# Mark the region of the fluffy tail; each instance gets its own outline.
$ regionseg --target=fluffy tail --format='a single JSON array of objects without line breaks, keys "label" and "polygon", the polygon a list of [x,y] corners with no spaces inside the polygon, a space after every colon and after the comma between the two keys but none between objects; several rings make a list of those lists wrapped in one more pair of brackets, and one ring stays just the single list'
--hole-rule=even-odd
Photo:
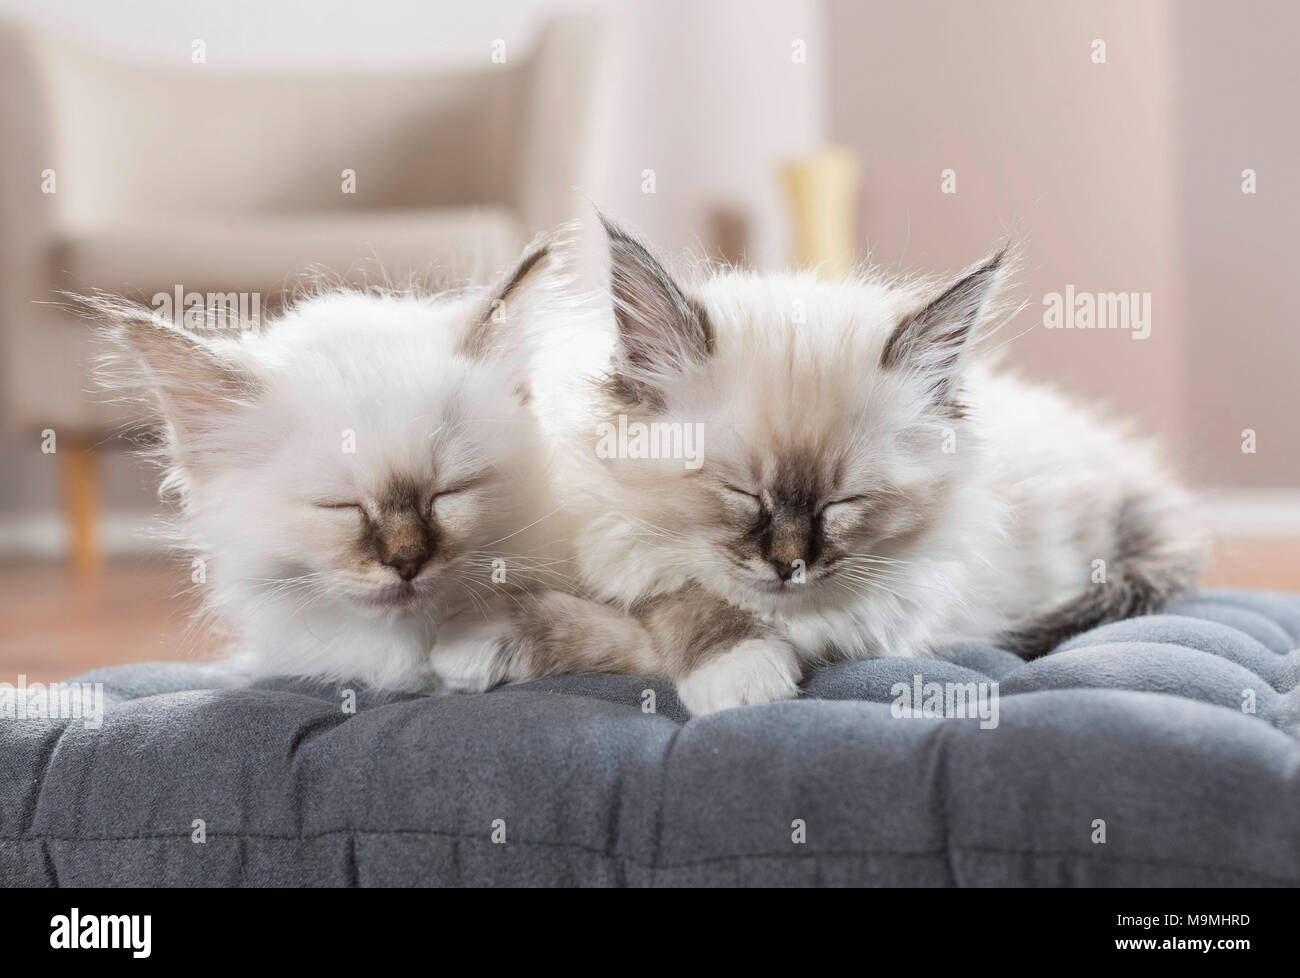
[{"label": "fluffy tail", "polygon": [[1122,503],[1115,517],[1114,550],[1106,565],[1106,582],[1092,584],[1087,591],[1036,618],[1023,622],[1001,636],[1005,646],[1030,660],[1046,654],[1071,637],[1105,623],[1156,612],[1194,586],[1203,561],[1204,541],[1194,522],[1186,519],[1186,510],[1180,507],[1176,512],[1155,509],[1149,502],[1131,497]]}]

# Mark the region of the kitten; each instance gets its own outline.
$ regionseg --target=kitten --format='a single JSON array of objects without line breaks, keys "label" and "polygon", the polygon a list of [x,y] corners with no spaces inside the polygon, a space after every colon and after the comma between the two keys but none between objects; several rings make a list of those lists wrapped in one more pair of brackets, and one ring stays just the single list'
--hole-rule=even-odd
[{"label": "kitten", "polygon": [[[827,283],[807,274],[760,276],[728,271],[685,287],[635,238],[608,222],[614,320],[587,362],[601,370],[599,381],[550,399],[553,435],[568,446],[562,478],[585,523],[577,535],[581,578],[592,593],[630,612],[649,632],[660,673],[676,680],[685,706],[696,713],[793,697],[807,665],[843,658],[924,655],[958,640],[994,640],[1028,657],[1044,654],[1066,637],[1106,621],[1151,612],[1195,582],[1203,541],[1187,498],[1144,446],[1055,393],[967,361],[971,341],[1009,267],[1007,250],[998,251],[943,288],[931,291],[870,277]],[[696,430],[704,437],[701,465],[682,458],[609,457],[608,435],[615,430],[678,434]]]},{"label": "kitten", "polygon": [[208,613],[231,634],[233,647],[252,673],[357,681],[389,689],[477,690],[559,665],[541,661],[542,632],[526,643],[510,640],[525,623],[552,620],[578,598],[545,594],[564,544],[548,517],[556,507],[547,489],[545,444],[527,403],[528,318],[558,298],[550,244],[533,248],[499,286],[485,294],[330,291],[297,303],[264,328],[214,332],[181,328],[145,310],[108,298],[86,300],[93,312],[110,320],[106,383],[118,393],[143,394],[161,422],[165,486],[180,498],[184,535],[197,554],[206,579],[199,588]]}]

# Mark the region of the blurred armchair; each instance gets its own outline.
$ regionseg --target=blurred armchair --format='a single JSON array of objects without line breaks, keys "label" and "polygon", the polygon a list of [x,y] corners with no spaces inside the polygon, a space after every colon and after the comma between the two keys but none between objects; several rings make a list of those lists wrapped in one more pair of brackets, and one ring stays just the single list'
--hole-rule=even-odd
[{"label": "blurred armchair", "polygon": [[[146,297],[172,291],[259,293],[271,300],[307,265],[374,282],[376,265],[396,282],[443,266],[464,273],[489,272],[506,263],[533,233],[579,215],[592,152],[592,114],[604,32],[597,21],[571,16],[550,22],[527,53],[477,69],[391,77],[360,74],[220,75],[203,63],[184,70],[134,64],[108,57],[26,24],[0,21],[0,271],[0,346],[8,421],[27,428],[56,430],[77,563],[96,562],[93,437],[126,418],[90,394],[93,346],[88,325],[57,306],[57,290],[101,289]],[[354,172],[355,192],[344,193],[344,170]]]}]

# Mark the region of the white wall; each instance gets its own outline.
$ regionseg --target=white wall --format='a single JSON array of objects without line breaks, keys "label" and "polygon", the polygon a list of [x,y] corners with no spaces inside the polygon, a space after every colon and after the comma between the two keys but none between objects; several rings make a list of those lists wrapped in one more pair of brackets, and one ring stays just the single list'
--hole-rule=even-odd
[{"label": "white wall", "polygon": [[252,71],[322,66],[380,72],[422,69],[434,66],[471,64],[486,58],[490,41],[497,38],[525,45],[542,19],[555,10],[612,6],[599,0],[494,0],[490,2],[421,2],[417,0],[241,0],[0,0],[0,11],[33,17],[125,54],[178,65],[189,64],[192,40],[205,40],[210,71]]}]

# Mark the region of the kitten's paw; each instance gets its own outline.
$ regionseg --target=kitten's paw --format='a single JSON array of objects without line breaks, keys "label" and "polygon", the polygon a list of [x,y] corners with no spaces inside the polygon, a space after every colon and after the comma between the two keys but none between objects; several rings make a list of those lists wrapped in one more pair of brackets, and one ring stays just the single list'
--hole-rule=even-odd
[{"label": "kitten's paw", "polygon": [[708,661],[677,683],[678,697],[691,713],[697,716],[744,705],[753,705],[797,697],[799,673],[795,651],[788,643],[774,639],[751,639],[741,642],[728,651]]},{"label": "kitten's paw", "polygon": [[504,676],[506,659],[515,640],[515,628],[508,620],[486,619],[462,615],[440,626],[437,640],[430,654],[430,666],[442,692],[455,693],[481,693],[499,684]]}]

